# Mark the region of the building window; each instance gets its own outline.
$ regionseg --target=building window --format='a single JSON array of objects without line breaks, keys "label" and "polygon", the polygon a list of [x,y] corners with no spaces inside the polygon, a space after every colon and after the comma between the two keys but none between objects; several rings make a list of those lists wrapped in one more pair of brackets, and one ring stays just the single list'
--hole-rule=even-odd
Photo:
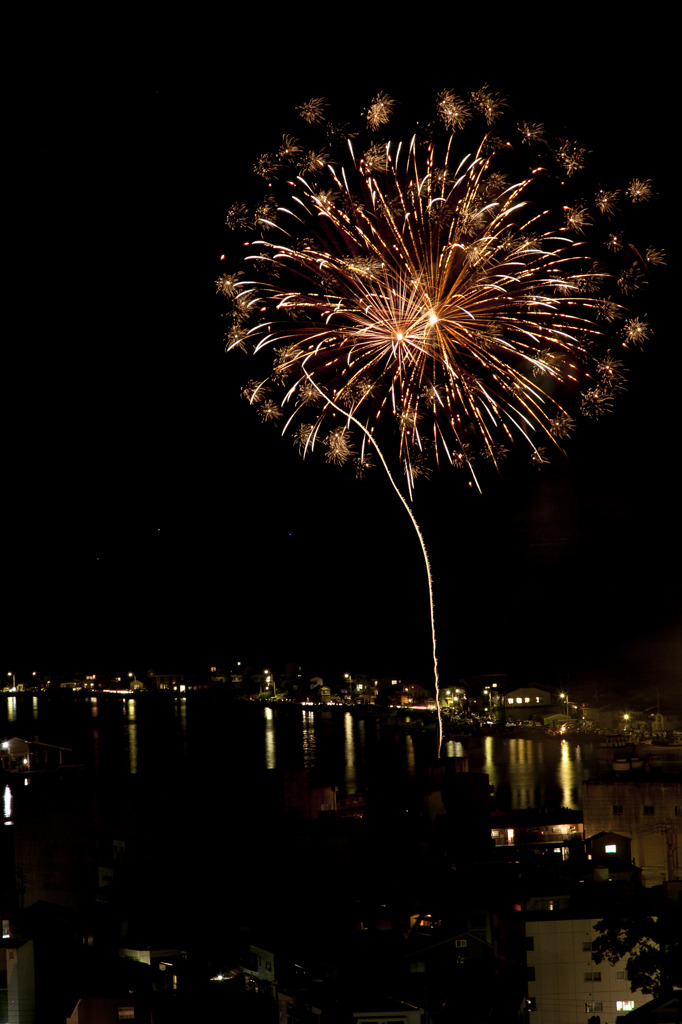
[{"label": "building window", "polygon": [[592,948],[592,943],[589,941],[585,942],[583,942],[582,947],[583,951],[587,952],[591,952]]},{"label": "building window", "polygon": [[603,1003],[600,1001],[590,1001],[585,1003],[585,1012],[601,1012],[603,1009]]},{"label": "building window", "polygon": [[616,980],[625,980],[626,974],[627,973],[623,970],[619,971],[617,971],[615,975]]},{"label": "building window", "polygon": [[601,982],[601,971],[594,971],[590,972],[584,972],[584,982]]},{"label": "building window", "polygon": [[622,815],[623,813],[623,806],[621,805],[613,805],[612,810],[613,815]]},{"label": "building window", "polygon": [[629,1011],[635,1009],[635,1004],[634,1000],[616,1000],[616,1011]]},{"label": "building window", "polygon": [[654,806],[648,805],[644,805],[643,811],[644,815],[649,816],[650,816],[654,815],[655,811],[655,810]]},{"label": "building window", "polygon": [[466,948],[468,944],[466,939],[457,939],[456,938],[455,943],[456,948]]},{"label": "building window", "polygon": [[682,816],[682,806],[678,806],[676,805],[674,810],[675,816]]},{"label": "building window", "polygon": [[605,845],[605,853],[611,854],[612,853],[616,853],[617,849],[615,844],[609,844]]}]

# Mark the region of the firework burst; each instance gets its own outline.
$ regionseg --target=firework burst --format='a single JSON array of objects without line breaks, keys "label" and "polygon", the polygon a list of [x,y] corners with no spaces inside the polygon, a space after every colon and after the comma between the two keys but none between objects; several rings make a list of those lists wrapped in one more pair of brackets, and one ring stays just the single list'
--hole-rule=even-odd
[{"label": "firework burst", "polygon": [[[279,421],[305,455],[321,441],[332,464],[353,462],[365,472],[373,449],[411,517],[421,543],[428,574],[433,626],[432,584],[426,549],[410,505],[415,480],[428,476],[428,462],[466,468],[478,487],[477,460],[498,466],[501,452],[518,440],[529,446],[532,463],[540,468],[573,428],[575,414],[595,416],[609,410],[623,379],[620,363],[609,356],[607,330],[613,325],[618,346],[638,344],[648,336],[648,325],[632,318],[617,332],[625,312],[609,291],[629,296],[649,271],[634,245],[614,245],[611,227],[596,255],[590,239],[599,215],[613,216],[618,192],[599,192],[591,209],[580,197],[567,195],[567,178],[577,176],[589,154],[577,143],[558,140],[552,147],[542,126],[522,122],[519,148],[488,130],[467,156],[459,148],[459,134],[477,114],[488,125],[500,117],[506,103],[484,87],[466,103],[450,90],[439,94],[427,140],[376,141],[376,132],[390,121],[396,103],[380,92],[364,114],[368,139],[348,138],[330,157],[308,159],[301,143],[286,136],[276,155],[260,157],[257,173],[276,180],[277,208],[250,247],[245,275],[221,279],[217,287],[233,301],[239,346],[273,353],[269,383],[280,391],[276,400],[262,384],[248,388],[263,420]],[[310,125],[321,121],[327,106],[315,98],[297,109]],[[635,203],[652,193],[651,182],[636,180],[626,192]],[[613,272],[596,260],[610,250],[620,261]],[[337,143],[343,133],[332,131],[326,119],[326,144]],[[406,482],[407,498],[396,482],[396,467]]]}]

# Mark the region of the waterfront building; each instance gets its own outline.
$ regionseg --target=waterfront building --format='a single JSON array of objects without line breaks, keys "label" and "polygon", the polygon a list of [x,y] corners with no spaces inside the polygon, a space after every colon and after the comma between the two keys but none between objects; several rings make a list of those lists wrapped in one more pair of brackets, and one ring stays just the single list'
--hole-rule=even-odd
[{"label": "waterfront building", "polygon": [[612,966],[606,958],[597,967],[592,960],[592,943],[596,935],[594,928],[599,918],[568,916],[573,913],[548,908],[548,914],[529,914],[525,925],[526,935],[528,982],[528,1007],[532,1024],[588,1024],[592,1021],[615,1022],[648,998],[631,992],[624,959]]},{"label": "waterfront building", "polygon": [[19,1022],[23,1024],[34,1024],[35,1018],[35,993],[34,948],[32,940],[16,939],[5,933],[5,929],[9,933],[8,923],[3,922],[3,935],[0,944],[0,1021]]},{"label": "waterfront building", "polygon": [[650,886],[682,879],[679,852],[682,841],[682,775],[656,774],[654,770],[632,769],[627,762],[623,762],[625,770],[612,772],[611,776],[587,780],[583,785],[583,815],[585,836],[591,837],[599,833],[615,832],[630,839],[633,862],[642,870],[643,885]]}]

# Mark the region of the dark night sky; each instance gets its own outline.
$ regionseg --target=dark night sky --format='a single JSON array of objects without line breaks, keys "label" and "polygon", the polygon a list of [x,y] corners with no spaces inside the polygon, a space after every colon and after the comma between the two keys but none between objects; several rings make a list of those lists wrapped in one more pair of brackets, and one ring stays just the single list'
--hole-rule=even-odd
[{"label": "dark night sky", "polygon": [[[0,669],[157,668],[240,658],[429,677],[429,644],[425,584],[414,534],[389,487],[378,475],[364,483],[317,460],[305,463],[238,398],[248,367],[223,353],[221,305],[215,294],[226,209],[245,189],[253,159],[295,126],[294,106],[314,94],[359,111],[379,89],[426,104],[445,86],[463,93],[486,82],[508,95],[520,115],[585,141],[612,178],[653,177],[660,196],[652,205],[652,237],[671,254],[672,174],[668,168],[670,71],[658,25],[613,26],[576,7],[564,30],[501,25],[484,35],[452,14],[436,25],[369,25],[351,15],[328,32],[319,13],[314,44],[284,18],[236,27],[232,22],[91,25],[82,46],[74,24],[43,25],[40,38],[17,36],[10,101],[13,181],[10,214],[16,237],[4,352],[3,591],[7,607]],[[646,353],[632,357],[630,387],[612,418],[582,431],[565,461],[540,474],[523,471],[492,481],[482,499],[450,477],[430,480],[417,501],[434,562],[444,674],[509,671],[536,681],[570,680],[603,686],[680,687],[682,595],[676,479],[679,474],[679,376],[674,372],[670,265],[650,292],[648,315],[657,332]]]}]

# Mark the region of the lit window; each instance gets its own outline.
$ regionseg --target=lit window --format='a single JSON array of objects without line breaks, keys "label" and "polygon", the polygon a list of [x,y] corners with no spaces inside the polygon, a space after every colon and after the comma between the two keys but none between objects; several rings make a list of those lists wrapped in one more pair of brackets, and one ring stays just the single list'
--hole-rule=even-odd
[{"label": "lit window", "polygon": [[468,944],[466,939],[456,939],[455,944],[457,948],[466,948]]},{"label": "lit window", "polygon": [[591,1001],[585,1003],[585,1012],[601,1012],[603,1009],[603,1003],[600,1001]]},{"label": "lit window", "polygon": [[616,1000],[616,1011],[629,1011],[635,1009],[635,1004],[634,1000]]},{"label": "lit window", "polygon": [[525,697],[524,699],[524,703],[529,703],[530,701],[530,697]]},{"label": "lit window", "polygon": [[118,1020],[134,1020],[135,1016],[135,1012],[134,1007],[118,1007]]},{"label": "lit window", "polygon": [[511,705],[514,703],[514,702],[513,698],[508,698],[508,704]]},{"label": "lit window", "polygon": [[516,698],[516,702],[517,704],[521,704],[523,702],[522,699],[523,698],[518,697],[520,698]]},{"label": "lit window", "polygon": [[605,845],[605,853],[616,853],[617,848],[615,844],[609,844]]}]

